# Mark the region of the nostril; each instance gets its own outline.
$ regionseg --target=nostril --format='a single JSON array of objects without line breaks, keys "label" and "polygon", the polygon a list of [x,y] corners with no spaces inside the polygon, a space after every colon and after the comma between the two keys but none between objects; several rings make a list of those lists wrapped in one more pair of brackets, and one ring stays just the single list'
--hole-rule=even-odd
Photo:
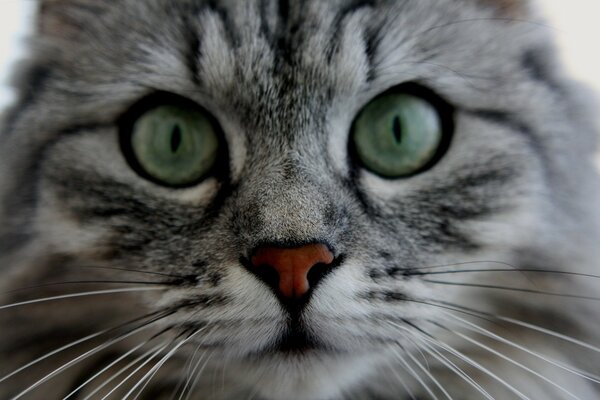
[{"label": "nostril", "polygon": [[279,275],[276,270],[269,265],[263,264],[254,267],[252,272],[256,275],[260,277],[260,279],[270,287],[277,288],[279,284]]},{"label": "nostril", "polygon": [[312,243],[296,247],[262,246],[255,249],[249,263],[244,263],[249,270],[269,286],[274,289],[278,296],[286,300],[296,300],[307,297],[308,292],[317,285],[319,281],[340,263],[335,261],[334,255],[327,245],[320,243]]},{"label": "nostril", "polygon": [[314,288],[322,279],[335,269],[336,266],[339,265],[339,259],[329,264],[320,263],[313,266],[309,271],[307,275],[307,278],[310,288]]}]

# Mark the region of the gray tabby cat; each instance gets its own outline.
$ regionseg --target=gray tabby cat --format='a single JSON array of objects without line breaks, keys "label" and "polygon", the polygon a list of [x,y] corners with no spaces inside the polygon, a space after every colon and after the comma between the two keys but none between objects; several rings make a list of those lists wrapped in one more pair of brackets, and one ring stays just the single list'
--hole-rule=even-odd
[{"label": "gray tabby cat", "polygon": [[599,183],[593,165],[596,132],[586,101],[558,68],[548,29],[528,2],[499,0],[297,0],[42,0],[31,59],[19,72],[20,101],[4,115],[0,149],[0,399],[600,399],[599,206]]}]

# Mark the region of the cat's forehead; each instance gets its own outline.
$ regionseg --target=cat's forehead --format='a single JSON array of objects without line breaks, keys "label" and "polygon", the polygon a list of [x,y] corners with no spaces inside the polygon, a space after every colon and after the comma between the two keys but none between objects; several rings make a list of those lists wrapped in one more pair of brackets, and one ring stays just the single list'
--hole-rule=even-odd
[{"label": "cat's forehead", "polygon": [[[520,40],[511,40],[505,23],[490,24],[500,13],[517,12],[518,1],[481,0],[369,1],[250,1],[242,3],[228,0],[208,3],[190,2],[196,6],[193,13],[185,15],[186,29],[192,29],[199,49],[187,60],[193,64],[200,81],[216,98],[228,92],[253,104],[259,98],[283,96],[292,101],[299,98],[319,98],[334,95],[352,95],[365,87],[374,86],[376,91],[408,80],[419,79],[420,70],[438,64],[461,71],[468,67],[475,72],[477,66],[467,61],[473,54],[478,54],[483,67],[488,61],[497,64],[507,63],[510,58],[505,51],[512,51],[521,45]],[[438,69],[437,76],[448,75],[448,71]],[[176,12],[188,12],[180,3]]]},{"label": "cat's forehead", "polygon": [[540,40],[529,23],[506,23],[512,17],[499,16],[504,6],[521,4],[507,0],[335,1],[306,0],[300,1],[252,0],[241,2],[232,0],[210,1],[122,0],[104,1],[78,0],[44,0],[40,20],[43,43],[57,36],[59,50],[46,53],[59,61],[46,64],[51,69],[60,69],[60,80],[69,79],[70,91],[85,96],[88,101],[74,104],[58,104],[56,94],[49,97],[56,106],[80,114],[96,114],[100,108],[108,120],[151,89],[172,92],[189,97],[216,113],[222,109],[224,115],[238,115],[249,128],[257,117],[256,125],[279,129],[273,124],[301,125],[306,127],[335,98],[350,116],[362,102],[402,82],[418,81],[443,92],[456,87],[456,92],[469,90],[500,72],[512,80],[520,54]]}]

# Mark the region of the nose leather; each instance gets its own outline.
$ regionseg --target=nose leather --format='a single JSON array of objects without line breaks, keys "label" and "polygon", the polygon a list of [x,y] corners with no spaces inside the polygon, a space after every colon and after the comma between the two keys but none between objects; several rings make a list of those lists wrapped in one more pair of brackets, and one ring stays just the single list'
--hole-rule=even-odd
[{"label": "nose leather", "polygon": [[308,273],[315,265],[322,264],[327,265],[332,263],[334,259],[334,255],[325,244],[314,243],[291,248],[285,248],[268,246],[260,247],[257,249],[251,259],[251,263],[254,267],[267,266],[275,270],[279,277],[278,289],[280,294],[284,297],[290,299],[297,299],[301,297],[309,291],[310,285],[308,279]]}]

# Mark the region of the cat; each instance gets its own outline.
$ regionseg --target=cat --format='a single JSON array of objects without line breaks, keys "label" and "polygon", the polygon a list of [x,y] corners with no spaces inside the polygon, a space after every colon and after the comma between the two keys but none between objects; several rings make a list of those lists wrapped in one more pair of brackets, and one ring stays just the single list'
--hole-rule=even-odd
[{"label": "cat", "polygon": [[248,0],[41,0],[29,58],[15,73],[20,98],[2,117],[0,156],[0,398],[5,399],[463,399],[600,399],[600,249],[599,179],[593,164],[597,131],[589,98],[562,71],[552,40],[552,30],[539,16],[535,4],[525,0]]}]

